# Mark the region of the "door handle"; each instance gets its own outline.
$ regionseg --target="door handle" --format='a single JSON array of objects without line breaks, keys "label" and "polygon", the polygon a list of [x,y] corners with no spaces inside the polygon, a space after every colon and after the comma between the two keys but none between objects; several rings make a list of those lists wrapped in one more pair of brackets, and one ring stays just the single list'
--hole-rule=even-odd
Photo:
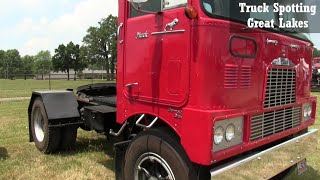
[{"label": "door handle", "polygon": [[171,31],[173,31],[173,29],[179,22],[180,21],[176,18],[171,22],[166,24],[164,31],[168,31],[168,29]]},{"label": "door handle", "polygon": [[[120,33],[122,26],[123,28],[123,23],[120,23],[117,30],[117,35],[118,39],[120,39]],[[123,43],[123,40],[119,40],[120,45],[121,44]]]},{"label": "door handle", "polygon": [[138,86],[138,83],[132,83],[124,85],[128,88],[132,88],[134,86]]}]

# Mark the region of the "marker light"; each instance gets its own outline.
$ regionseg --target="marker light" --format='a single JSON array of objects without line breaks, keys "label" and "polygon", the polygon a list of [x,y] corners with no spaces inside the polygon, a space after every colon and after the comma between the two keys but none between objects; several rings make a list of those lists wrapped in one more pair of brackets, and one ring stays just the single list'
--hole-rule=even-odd
[{"label": "marker light", "polygon": [[193,6],[191,5],[187,5],[185,8],[185,12],[186,16],[190,19],[193,19],[198,17],[198,13],[197,9]]}]

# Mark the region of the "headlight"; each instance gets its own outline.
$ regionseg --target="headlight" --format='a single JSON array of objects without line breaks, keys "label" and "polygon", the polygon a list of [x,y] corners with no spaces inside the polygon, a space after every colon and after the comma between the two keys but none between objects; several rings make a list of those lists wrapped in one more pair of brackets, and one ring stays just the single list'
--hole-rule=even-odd
[{"label": "headlight", "polygon": [[311,106],[309,106],[307,111],[307,115],[310,117],[312,113],[312,111]]},{"label": "headlight", "polygon": [[308,117],[308,110],[307,106],[305,106],[303,111],[305,112],[303,112],[304,118],[306,118]]},{"label": "headlight", "polygon": [[227,141],[230,141],[235,138],[235,126],[232,124],[231,124],[227,127],[226,132],[226,136],[225,136]]},{"label": "headlight", "polygon": [[221,127],[217,127],[219,128],[215,128],[214,133],[214,143],[217,145],[221,143],[224,137],[224,129]]},{"label": "headlight", "polygon": [[302,105],[303,109],[303,117],[304,121],[308,121],[311,117],[312,113],[312,107],[311,103],[306,103]]},{"label": "headlight", "polygon": [[244,125],[244,117],[235,117],[235,118],[220,120],[215,122],[213,129],[212,148],[214,152],[217,152],[240,144],[243,142],[243,135],[244,129],[243,131]]}]

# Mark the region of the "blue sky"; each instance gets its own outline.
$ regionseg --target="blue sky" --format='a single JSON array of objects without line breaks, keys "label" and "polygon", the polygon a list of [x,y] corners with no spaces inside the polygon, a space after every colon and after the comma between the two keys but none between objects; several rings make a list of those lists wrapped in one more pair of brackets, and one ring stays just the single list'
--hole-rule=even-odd
[{"label": "blue sky", "polygon": [[314,41],[315,46],[319,51],[320,49],[320,33],[312,33],[311,36],[313,43]]},{"label": "blue sky", "polygon": [[[52,53],[59,44],[72,41],[76,43],[81,43],[82,39],[86,33],[86,31],[89,26],[96,25],[98,21],[110,14],[117,15],[118,4],[116,0],[9,0],[0,0],[0,49],[18,49],[22,55],[28,54],[33,55],[42,50],[50,50]],[[311,34],[316,47],[320,50],[320,34]]]},{"label": "blue sky", "polygon": [[86,33],[87,27],[98,24],[96,23],[110,14],[117,15],[117,0],[9,0],[0,0],[0,49],[18,49],[22,55],[29,54],[33,55],[42,50],[50,50],[51,52],[60,44],[72,41],[76,43],[81,43],[83,37]]}]

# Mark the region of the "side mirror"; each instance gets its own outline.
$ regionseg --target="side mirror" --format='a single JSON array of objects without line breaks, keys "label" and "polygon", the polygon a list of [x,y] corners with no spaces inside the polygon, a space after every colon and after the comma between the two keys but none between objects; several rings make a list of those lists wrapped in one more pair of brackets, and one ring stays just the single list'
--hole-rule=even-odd
[{"label": "side mirror", "polygon": [[163,12],[165,5],[165,0],[128,0],[131,4],[135,10],[146,13],[155,14],[162,12]]}]

